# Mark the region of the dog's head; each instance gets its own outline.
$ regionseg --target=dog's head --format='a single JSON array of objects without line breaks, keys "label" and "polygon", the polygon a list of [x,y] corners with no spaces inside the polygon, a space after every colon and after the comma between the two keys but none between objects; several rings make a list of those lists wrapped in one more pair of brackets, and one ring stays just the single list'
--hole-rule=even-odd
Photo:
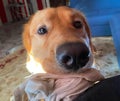
[{"label": "dog's head", "polygon": [[92,48],[91,35],[89,27],[83,14],[82,13],[70,8],[66,7],[60,7],[56,8],[50,8],[36,12],[25,26],[25,28],[23,34],[23,39],[24,45],[30,57],[30,61],[34,64],[32,73],[35,70],[38,70],[35,72],[41,72],[39,68],[43,68],[45,72],[52,73],[65,73],[80,72],[83,70],[92,66],[93,62]]}]

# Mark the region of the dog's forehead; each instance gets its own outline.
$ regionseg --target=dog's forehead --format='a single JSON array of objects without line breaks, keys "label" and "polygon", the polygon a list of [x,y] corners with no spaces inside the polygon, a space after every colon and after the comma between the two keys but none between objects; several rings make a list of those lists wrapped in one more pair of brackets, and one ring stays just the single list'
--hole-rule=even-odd
[{"label": "dog's forehead", "polygon": [[65,7],[59,7],[55,8],[49,8],[39,11],[35,13],[31,20],[30,27],[31,28],[30,31],[31,33],[36,32],[36,30],[42,26],[47,26],[48,29],[57,28],[55,27],[63,26],[67,26],[65,27],[71,26],[72,23],[76,20],[78,20],[84,23],[84,15],[80,12],[78,12],[78,11],[71,8]]},{"label": "dog's forehead", "polygon": [[33,20],[38,22],[49,21],[50,19],[50,21],[55,19],[58,18],[62,19],[65,18],[63,19],[67,18],[65,19],[69,18],[67,19],[76,18],[82,18],[81,14],[82,15],[83,14],[71,8],[65,7],[58,7],[56,8],[49,8],[39,11],[34,15]]}]

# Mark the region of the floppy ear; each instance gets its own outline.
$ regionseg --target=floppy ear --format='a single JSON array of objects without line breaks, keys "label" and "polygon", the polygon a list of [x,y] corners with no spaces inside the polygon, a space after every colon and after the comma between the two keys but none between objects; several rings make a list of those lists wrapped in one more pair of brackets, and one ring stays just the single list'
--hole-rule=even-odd
[{"label": "floppy ear", "polygon": [[84,15],[82,13],[84,24],[85,22],[85,29],[87,33],[88,37],[90,41],[90,45],[92,52],[96,52],[96,49],[91,40],[91,35],[92,35],[88,24]]},{"label": "floppy ear", "polygon": [[29,21],[24,25],[24,30],[22,35],[23,43],[24,46],[28,53],[30,52],[31,48],[31,44],[30,31],[30,27],[31,21],[33,16],[31,16]]},{"label": "floppy ear", "polygon": [[26,24],[24,26],[23,37],[22,35],[23,39],[23,44],[27,51],[28,52],[30,52],[31,47],[30,36],[29,30],[29,26],[30,25]]}]

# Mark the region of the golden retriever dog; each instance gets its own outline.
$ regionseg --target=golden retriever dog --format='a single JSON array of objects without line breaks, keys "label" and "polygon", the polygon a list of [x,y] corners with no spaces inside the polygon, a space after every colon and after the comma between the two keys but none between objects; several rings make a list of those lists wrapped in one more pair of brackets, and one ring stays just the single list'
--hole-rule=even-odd
[{"label": "golden retriever dog", "polygon": [[84,15],[80,12],[71,8],[65,7],[59,7],[55,8],[49,8],[36,12],[31,18],[25,26],[25,28],[23,34],[23,42],[26,49],[29,57],[27,67],[31,73],[38,73],[45,72],[55,74],[77,73],[79,73],[88,69],[92,67],[93,63],[93,46],[91,40],[91,35],[90,30]]}]

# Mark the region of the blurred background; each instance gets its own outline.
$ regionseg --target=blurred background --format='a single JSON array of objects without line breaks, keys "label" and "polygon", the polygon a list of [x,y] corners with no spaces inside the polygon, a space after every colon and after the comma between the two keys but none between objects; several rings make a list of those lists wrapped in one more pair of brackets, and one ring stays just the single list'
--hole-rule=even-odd
[{"label": "blurred background", "polygon": [[8,101],[11,99],[12,93],[16,86],[20,84],[25,78],[27,76],[30,74],[25,67],[26,63],[26,52],[23,46],[22,41],[22,33],[24,24],[28,21],[29,17],[33,14],[38,10],[41,10],[50,7],[67,6],[78,10],[83,12],[85,15],[91,30],[92,34],[92,40],[97,50],[98,51],[94,54],[95,60],[96,68],[100,70],[103,75],[108,78],[109,77],[114,76],[120,74],[119,65],[120,67],[120,32],[119,34],[120,26],[120,0],[0,0],[0,101]]}]

